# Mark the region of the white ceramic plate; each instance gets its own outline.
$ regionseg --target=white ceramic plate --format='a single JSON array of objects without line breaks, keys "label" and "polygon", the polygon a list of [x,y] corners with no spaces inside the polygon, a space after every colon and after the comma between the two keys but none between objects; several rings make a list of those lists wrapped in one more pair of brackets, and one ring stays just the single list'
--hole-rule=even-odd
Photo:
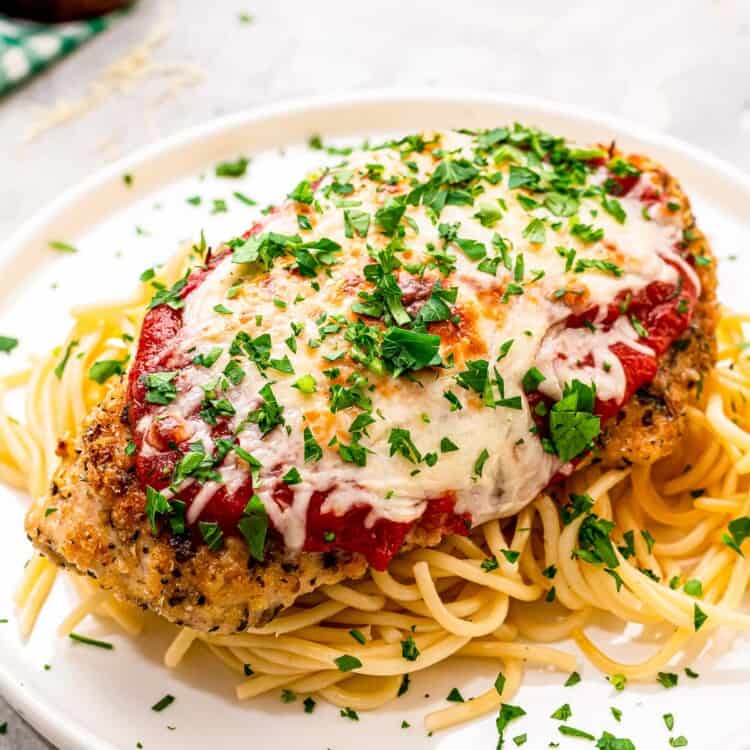
[{"label": "white ceramic plate", "polygon": [[[662,161],[683,183],[720,259],[721,297],[728,304],[747,308],[747,281],[750,271],[750,180],[731,167],[691,147],[620,122],[531,100],[465,93],[387,92],[282,105],[229,117],[168,139],[98,173],[42,211],[10,239],[0,252],[0,334],[19,336],[23,343],[15,353],[0,362],[3,372],[62,339],[70,322],[65,311],[74,303],[128,294],[143,269],[167,258],[184,238],[196,238],[202,228],[211,244],[249,227],[259,208],[275,200],[324,157],[304,146],[312,133],[352,143],[390,133],[442,127],[487,127],[520,120],[586,142],[617,139],[626,150],[644,151]],[[146,750],[241,746],[257,748],[438,748],[495,747],[495,716],[428,738],[422,727],[422,715],[443,702],[453,685],[470,697],[494,679],[498,667],[469,660],[414,676],[410,692],[376,713],[361,713],[358,724],[339,716],[338,710],[321,702],[312,716],[303,713],[301,703],[282,704],[277,696],[239,704],[233,694],[234,677],[196,648],[177,671],[167,671],[160,661],[170,633],[155,620],[141,639],[129,640],[90,618],[79,629],[117,644],[112,653],[56,639],[55,628],[76,598],[65,580],[60,579],[30,641],[22,644],[16,632],[11,594],[30,549],[21,529],[26,498],[0,487],[0,617],[11,621],[0,625],[0,690],[32,724],[60,747],[87,750],[134,748],[139,740]],[[720,636],[706,654],[687,662],[702,675],[697,681],[682,677],[676,690],[655,685],[633,685],[617,695],[595,669],[581,663],[584,681],[574,688],[562,688],[566,675],[530,668],[516,700],[528,713],[508,734],[528,733],[527,748],[546,748],[551,740],[565,748],[594,746],[559,734],[549,715],[565,701],[573,708],[570,724],[599,735],[603,729],[632,739],[639,750],[670,747],[662,713],[675,714],[674,735],[687,735],[692,749],[745,748],[750,677],[750,638]],[[642,660],[651,649],[647,638],[633,640],[614,623],[605,623],[593,633],[627,660]],[[254,158],[246,176],[238,180],[215,179],[212,165],[242,153]],[[81,250],[76,256],[54,253],[46,244],[53,239],[69,241]],[[176,702],[161,714],[149,709],[165,692],[175,695]],[[231,195],[236,190],[255,198],[260,206],[250,209]],[[213,199],[224,199],[229,211],[212,215]],[[614,721],[609,706],[623,710],[622,723]],[[193,194],[204,198],[200,207],[185,202]],[[123,174],[133,175],[132,187],[124,185]]]}]

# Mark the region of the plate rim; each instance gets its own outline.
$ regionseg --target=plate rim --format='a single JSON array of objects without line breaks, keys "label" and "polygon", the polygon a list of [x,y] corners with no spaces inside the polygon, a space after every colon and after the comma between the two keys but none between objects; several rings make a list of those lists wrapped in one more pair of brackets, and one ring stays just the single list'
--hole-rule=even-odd
[{"label": "plate rim", "polygon": [[[560,117],[573,123],[581,123],[626,135],[653,147],[664,149],[703,169],[711,171],[746,191],[750,200],[750,176],[741,169],[701,147],[618,116],[535,96],[458,88],[445,89],[388,87],[354,92],[283,99],[269,104],[246,108],[181,129],[92,172],[28,217],[9,236],[0,249],[0,259],[6,261],[23,251],[32,238],[84,198],[155,158],[177,152],[201,141],[217,138],[231,130],[280,116],[302,116],[307,112],[381,104],[442,103],[449,105],[494,105],[527,111],[529,116]],[[84,750],[116,750],[115,745],[59,711],[41,690],[25,685],[0,662],[0,692],[13,709],[38,732],[61,749]],[[132,196],[125,195],[124,202],[130,202]]]}]

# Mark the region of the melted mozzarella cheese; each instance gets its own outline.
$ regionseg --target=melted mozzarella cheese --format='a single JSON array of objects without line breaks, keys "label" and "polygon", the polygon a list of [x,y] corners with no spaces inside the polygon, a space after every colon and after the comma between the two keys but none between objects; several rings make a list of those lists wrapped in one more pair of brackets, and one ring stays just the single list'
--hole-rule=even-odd
[{"label": "melted mozzarella cheese", "polygon": [[[188,365],[180,374],[180,397],[143,420],[174,414],[188,420],[195,439],[212,451],[210,429],[195,412],[205,388],[216,382],[229,360],[229,345],[238,331],[272,336],[272,358],[290,357],[294,375],[260,369],[240,356],[246,379],[222,393],[237,411],[229,423],[241,446],[261,463],[256,491],[292,554],[304,545],[307,508],[314,491],[328,492],[322,510],[342,514],[361,503],[371,506],[366,525],[382,519],[407,523],[420,517],[429,499],[453,493],[458,513],[468,513],[474,523],[515,513],[547,485],[554,473],[571,469],[545,450],[532,431],[533,419],[522,388],[523,375],[534,366],[546,376],[539,390],[556,400],[573,377],[595,385],[602,399],[622,399],[626,374],[608,347],[619,342],[650,354],[624,316],[607,331],[565,328],[564,322],[572,310],[554,292],[574,288],[589,307],[604,309],[621,291],[636,292],[654,281],[677,283],[676,265],[695,278],[673,249],[681,234],[677,219],[645,220],[637,195],[620,199],[627,219],[620,224],[593,198],[582,198],[579,220],[604,230],[603,240],[583,245],[567,218],[557,218],[541,205],[528,211],[517,199],[518,191],[507,188],[507,171],[499,184],[484,183],[485,191],[472,206],[447,205],[438,222],[459,225],[458,237],[483,243],[491,255],[495,231],[505,239],[512,256],[524,255],[523,294],[502,297],[514,275],[500,263],[496,277],[484,272],[452,242],[447,250],[456,257],[456,270],[446,279],[429,270],[428,279],[459,289],[455,309],[468,329],[441,344],[443,360],[454,355],[454,367],[434,368],[396,379],[363,371],[372,385],[373,423],[360,443],[369,450],[365,467],[343,462],[331,439],[351,443],[349,427],[359,411],[352,408],[330,413],[329,381],[323,371],[337,366],[344,377],[357,368],[345,354],[349,346],[340,332],[321,337],[317,321],[337,314],[353,321],[351,306],[364,284],[363,267],[371,262],[366,243],[382,248],[388,241],[372,222],[367,238],[347,237],[343,208],[336,205],[337,194],[324,191],[338,173],[326,174],[315,192],[321,210],[309,213],[313,231],[299,232],[296,215],[300,205],[289,201],[268,218],[263,231],[302,235],[304,242],[326,237],[342,245],[330,274],[318,273],[319,292],[309,280],[288,270],[289,259],[279,258],[268,273],[252,276],[228,254],[186,300],[183,326],[176,347],[188,360],[219,345],[223,353],[210,368]],[[355,189],[347,198],[372,216],[392,194],[386,183],[366,179],[366,164],[383,164],[384,177],[403,176],[398,192],[406,192],[410,179],[426,180],[438,161],[426,151],[409,155],[417,171],[410,170],[394,149],[383,149],[354,155],[337,175]],[[522,409],[485,407],[478,395],[458,387],[455,378],[467,359],[487,359],[504,379],[506,397],[522,396]],[[421,204],[406,209],[403,263],[423,263],[430,248],[444,245],[437,224]],[[260,402],[259,391],[270,379],[286,423],[263,438],[257,426],[243,420]],[[221,469],[221,482],[206,482],[189,508],[188,521],[194,523],[222,481],[230,489],[240,485],[248,469],[230,453]],[[437,463],[415,465],[399,454],[390,456],[388,437],[393,428],[407,429],[420,454],[437,453]],[[576,273],[557,248],[574,248],[577,258],[614,262],[623,270],[620,276],[592,269]],[[303,481],[290,487],[294,501],[284,508],[272,499],[274,487],[289,468],[297,467]],[[472,159],[472,138],[451,132],[443,136],[442,149]],[[321,461],[304,462],[303,429],[309,427],[324,451]],[[524,233],[534,217],[544,221],[546,240],[531,244]],[[501,210],[502,218],[493,226],[484,226],[474,216],[484,205]],[[316,379],[316,392],[307,395],[294,387],[295,380],[308,373]],[[284,341],[293,334],[292,324],[303,326],[294,352]],[[444,395],[449,389],[460,399],[463,409],[453,410]],[[459,449],[441,454],[440,442],[446,436]],[[485,449],[489,455],[480,473],[476,462]],[[243,280],[235,297],[227,298],[228,288]],[[513,340],[507,354],[498,361],[502,344]],[[214,311],[219,304],[231,309],[231,316]]]}]

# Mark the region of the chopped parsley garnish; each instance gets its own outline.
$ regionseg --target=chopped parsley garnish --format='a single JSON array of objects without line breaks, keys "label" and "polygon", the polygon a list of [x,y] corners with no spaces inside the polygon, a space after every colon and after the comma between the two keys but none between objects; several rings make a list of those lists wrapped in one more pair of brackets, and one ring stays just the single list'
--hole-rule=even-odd
[{"label": "chopped parsley garnish", "polygon": [[169,288],[163,287],[157,288],[157,292],[151,300],[148,305],[149,310],[162,304],[165,304],[175,310],[184,307],[184,301],[180,296],[182,291],[185,287],[190,274],[190,268],[183,277],[176,282]]},{"label": "chopped parsley garnish", "polygon": [[371,218],[370,214],[361,210],[351,208],[344,210],[344,219],[345,235],[348,239],[354,237],[355,233],[360,237],[366,237],[369,230]]},{"label": "chopped parsley garnish", "polygon": [[592,498],[586,494],[570,493],[570,503],[559,507],[559,514],[564,525],[567,525],[584,513],[588,512],[593,506],[594,502]]},{"label": "chopped parsley garnish", "polygon": [[366,411],[372,410],[372,401],[364,392],[365,383],[361,383],[359,379],[354,374],[347,379],[347,383],[352,383],[346,386],[336,383],[329,386],[329,403],[331,412],[336,413],[352,406],[356,406]]},{"label": "chopped parsley garnish", "polygon": [[509,563],[514,564],[518,559],[520,555],[519,551],[507,549],[500,550],[503,555]]},{"label": "chopped parsley garnish", "polygon": [[316,705],[316,701],[312,697],[308,696],[303,702],[304,712],[309,714],[313,713],[314,709]]},{"label": "chopped parsley garnish", "polygon": [[722,534],[722,542],[728,546],[741,556],[745,556],[740,547],[743,543],[750,535],[750,517],[746,516],[732,520],[728,525],[729,534]]},{"label": "chopped parsley garnish", "polygon": [[535,367],[531,367],[524,375],[522,381],[522,385],[525,392],[531,392],[537,390],[538,386],[545,380],[545,376]]},{"label": "chopped parsley garnish", "polygon": [[591,734],[579,729],[565,725],[558,726],[558,730],[562,735],[585,739],[591,741],[595,741],[596,737]]},{"label": "chopped parsley garnish", "polygon": [[479,172],[471,163],[466,160],[458,160],[444,159],[439,163],[432,176],[432,180],[437,183],[447,183],[453,185],[468,181],[478,176]]},{"label": "chopped parsley garnish", "polygon": [[588,244],[597,242],[604,237],[604,230],[600,228],[596,228],[591,225],[580,223],[575,223],[571,228],[571,234],[581,239],[583,242]]},{"label": "chopped parsley garnish", "polygon": [[536,172],[528,168],[511,164],[509,169],[508,188],[513,189],[523,187],[535,187],[538,183],[540,179],[540,175]]},{"label": "chopped parsley garnish", "polygon": [[83,644],[88,645],[106,650],[113,650],[114,646],[112,643],[84,636],[74,632],[70,632],[69,637],[72,641]]},{"label": "chopped parsley garnish", "polygon": [[257,205],[257,202],[251,198],[239,191],[233,191],[232,196],[241,202],[249,206],[253,206]]},{"label": "chopped parsley garnish", "polygon": [[459,688],[453,687],[446,698],[447,701],[461,703],[466,702],[458,689]]},{"label": "chopped parsley garnish", "polygon": [[577,273],[582,273],[588,270],[597,270],[611,274],[617,277],[621,277],[624,273],[623,269],[613,262],[597,259],[580,258],[576,260],[574,270]]},{"label": "chopped parsley garnish", "polygon": [[308,148],[315,150],[322,150],[331,155],[341,155],[346,156],[352,153],[353,149],[350,147],[336,147],[324,145],[320,135],[315,134],[310,137],[308,141]]},{"label": "chopped parsley garnish", "polygon": [[480,203],[478,212],[473,216],[478,220],[482,226],[489,228],[493,227],[502,217],[502,213],[499,207],[490,203]]},{"label": "chopped parsley garnish", "polygon": [[409,636],[401,642],[402,657],[408,661],[416,661],[420,654],[420,652],[412,636]]},{"label": "chopped parsley garnish", "polygon": [[156,712],[161,712],[173,703],[176,699],[171,694],[167,694],[151,707],[152,710]]},{"label": "chopped parsley garnish", "polygon": [[636,316],[631,316],[630,321],[633,328],[636,332],[640,338],[648,338],[649,334],[647,330]]},{"label": "chopped parsley garnish", "polygon": [[[219,476],[213,471],[214,461],[212,457],[206,456],[201,443],[195,443],[188,452],[184,453],[175,467],[169,487],[174,491],[178,491],[181,482],[188,477],[192,476],[201,481],[208,479],[215,479]],[[221,459],[233,447],[229,441],[220,440],[216,443],[220,447]]]},{"label": "chopped parsley garnish", "polygon": [[242,155],[235,160],[218,163],[215,168],[215,173],[217,177],[222,177],[237,178],[241,177],[245,174],[250,160]]},{"label": "chopped parsley garnish", "polygon": [[353,721],[359,721],[359,717],[356,711],[350,707],[346,707],[340,710],[340,717],[347,718]]},{"label": "chopped parsley garnish", "polygon": [[410,678],[408,674],[403,674],[402,679],[399,689],[397,693],[397,697],[400,697],[405,694],[409,690],[410,682]]},{"label": "chopped parsley garnish", "polygon": [[441,361],[439,353],[440,340],[439,336],[401,328],[391,327],[384,334],[381,346],[381,356],[395,378],[407,371],[416,371],[428,366],[439,365]]},{"label": "chopped parsley garnish", "polygon": [[224,369],[223,373],[232,385],[238,385],[242,382],[246,374],[237,360],[232,359],[227,364]]},{"label": "chopped parsley garnish", "polygon": [[125,366],[128,360],[128,355],[122,360],[100,360],[94,363],[89,370],[88,378],[100,384],[104,384],[108,379],[114,376],[123,374]]},{"label": "chopped parsley garnish", "polygon": [[657,676],[657,680],[663,687],[667,688],[671,688],[675,687],[678,683],[678,675],[674,673],[659,672]]},{"label": "chopped parsley garnish", "polygon": [[541,244],[545,243],[546,231],[544,223],[540,218],[534,218],[525,228],[523,231],[523,237],[527,239],[534,244]]},{"label": "chopped parsley garnish", "polygon": [[689,596],[699,597],[703,596],[703,591],[702,582],[698,579],[690,579],[684,585],[683,589]]},{"label": "chopped parsley garnish", "polygon": [[77,339],[69,342],[60,361],[56,366],[53,371],[55,375],[58,379],[61,379],[64,371],[73,349],[79,345]]},{"label": "chopped parsley garnish", "polygon": [[146,401],[153,404],[168,405],[177,397],[177,391],[173,381],[177,375],[177,371],[166,371],[162,372],[154,372],[141,376],[147,391],[146,396]]},{"label": "chopped parsley garnish", "polygon": [[655,540],[648,530],[643,529],[640,533],[647,545],[647,549],[649,554],[651,554],[655,543]]},{"label": "chopped parsley garnish", "polygon": [[437,322],[451,319],[451,309],[448,304],[455,304],[457,296],[457,288],[453,288],[443,289],[441,284],[438,280],[434,285],[430,296],[420,309],[414,320],[414,326],[421,328],[431,322]]},{"label": "chopped parsley garnish", "polygon": [[296,467],[292,467],[281,477],[282,481],[288,485],[293,485],[301,483],[302,479],[300,473]]},{"label": "chopped parsley garnish", "polygon": [[422,458],[421,454],[414,444],[411,435],[410,431],[400,428],[392,428],[388,436],[389,450],[389,455],[393,456],[397,453],[401,455],[412,463],[417,464],[421,462]]},{"label": "chopped parsley garnish", "polygon": [[626,220],[627,216],[620,202],[615,198],[611,198],[603,195],[602,204],[606,212],[610,214],[618,223],[623,224]]},{"label": "chopped parsley garnish", "polygon": [[573,671],[564,683],[564,687],[570,687],[575,685],[581,682],[581,676],[577,671]]},{"label": "chopped parsley garnish", "polygon": [[309,373],[302,376],[296,380],[292,387],[294,387],[302,393],[309,395],[316,391],[316,382],[314,377]]},{"label": "chopped parsley garnish", "polygon": [[579,208],[580,202],[574,195],[551,192],[546,195],[543,202],[544,207],[554,215],[560,217],[569,217],[575,215]]},{"label": "chopped parsley garnish", "polygon": [[707,267],[711,265],[712,261],[710,257],[702,255],[693,255],[696,265],[700,267]]},{"label": "chopped parsley garnish", "polygon": [[498,747],[502,749],[505,730],[510,722],[525,715],[525,710],[519,706],[503,703],[500,708],[498,716],[496,720],[496,726],[499,736],[498,743]]},{"label": "chopped parsley garnish", "polygon": [[593,440],[600,434],[600,418],[593,414],[595,402],[595,388],[574,379],[571,384],[565,384],[562,399],[551,407],[549,421],[550,435],[557,455],[566,463],[590,448]]},{"label": "chopped parsley garnish", "polygon": [[456,243],[459,247],[469,259],[476,262],[482,260],[488,254],[484,243],[471,239],[465,239],[457,238]]},{"label": "chopped parsley garnish", "polygon": [[452,391],[448,390],[443,392],[443,396],[451,405],[450,411],[456,411],[461,410],[463,407],[460,401],[456,395]]},{"label": "chopped parsley garnish", "polygon": [[402,266],[395,254],[400,247],[395,240],[381,250],[367,249],[374,262],[365,266],[363,272],[366,280],[373,284],[374,288],[371,292],[363,291],[359,292],[359,300],[352,305],[352,310],[359,315],[378,318],[389,324],[394,323],[400,326],[404,326],[412,322],[411,318],[403,306],[402,299],[402,291],[393,272]]},{"label": "chopped parsley garnish", "polygon": [[237,522],[237,527],[248,545],[252,557],[259,562],[264,562],[264,549],[268,528],[268,517],[263,502],[257,495],[253,495],[244,509],[242,518]]},{"label": "chopped parsley garnish", "polygon": [[473,391],[485,397],[485,403],[492,398],[491,389],[489,395],[487,390],[491,385],[488,375],[488,366],[489,364],[487,360],[467,360],[465,364],[467,368],[456,376],[456,381],[462,388]]},{"label": "chopped parsley garnish", "polygon": [[305,463],[317,461],[321,459],[323,455],[322,448],[317,442],[310,428],[306,426],[303,433],[304,441],[304,457]]},{"label": "chopped parsley garnish", "polygon": [[440,444],[440,451],[443,453],[454,452],[459,450],[458,446],[454,443],[447,437],[442,437]]},{"label": "chopped parsley garnish", "polygon": [[217,522],[208,522],[200,521],[198,525],[202,536],[210,551],[217,551],[223,546],[223,531]]},{"label": "chopped parsley garnish", "polygon": [[402,196],[390,197],[385,204],[376,211],[374,218],[375,223],[381,232],[387,236],[392,236],[396,230],[406,210],[406,199]]},{"label": "chopped parsley garnish", "polygon": [[19,340],[16,338],[5,336],[0,335],[0,352],[5,353],[9,353],[18,346]]},{"label": "chopped parsley garnish", "polygon": [[498,695],[502,696],[506,683],[506,679],[503,673],[499,673],[494,683],[495,689]]},{"label": "chopped parsley garnish", "polygon": [[207,368],[211,368],[222,354],[222,348],[217,346],[212,348],[209,352],[196,355],[193,359],[193,364]]},{"label": "chopped parsley garnish", "polygon": [[62,241],[54,240],[49,242],[49,247],[60,252],[68,253],[70,254],[77,253],[78,249],[74,246],[68,243]]},{"label": "chopped parsley garnish", "polygon": [[604,731],[601,737],[597,740],[596,746],[597,750],[637,750],[631,740],[624,738],[617,738],[609,732]]},{"label": "chopped parsley garnish", "polygon": [[356,629],[352,629],[348,632],[356,641],[362,645],[365,645],[366,639],[364,635],[360,630]]},{"label": "chopped parsley garnish", "polygon": [[260,405],[254,410],[250,412],[246,418],[248,422],[257,424],[262,436],[266,435],[278,426],[284,424],[283,409],[279,404],[273,392],[271,384],[268,383],[259,390],[259,394],[262,400]]},{"label": "chopped parsley garnish", "polygon": [[473,469],[473,477],[481,477],[482,475],[485,464],[489,457],[489,453],[485,447],[480,453],[474,464]]},{"label": "chopped parsley garnish", "polygon": [[497,559],[493,554],[493,556],[486,558],[481,562],[480,567],[486,572],[491,572],[494,570],[498,569],[499,565]]},{"label": "chopped parsley garnish", "polygon": [[708,615],[702,611],[697,602],[694,606],[694,629],[696,632],[701,628],[708,618]]},{"label": "chopped parsley garnish", "polygon": [[158,529],[156,521],[158,516],[168,514],[171,510],[171,505],[164,495],[163,495],[149,485],[146,488],[146,500],[145,511],[149,521],[152,533],[156,535],[158,533]]},{"label": "chopped parsley garnish", "polygon": [[[579,548],[574,551],[575,556],[594,565],[605,565],[610,570],[617,568],[619,564],[610,535],[614,527],[614,523],[590,513],[581,525],[578,536]],[[620,584],[619,576],[613,575],[616,583]]]},{"label": "chopped parsley garnish", "polygon": [[348,672],[361,667],[362,663],[357,657],[345,654],[333,660],[341,672]]},{"label": "chopped parsley garnish", "polygon": [[569,704],[566,703],[552,713],[550,718],[561,721],[567,721],[572,715],[572,711]]}]

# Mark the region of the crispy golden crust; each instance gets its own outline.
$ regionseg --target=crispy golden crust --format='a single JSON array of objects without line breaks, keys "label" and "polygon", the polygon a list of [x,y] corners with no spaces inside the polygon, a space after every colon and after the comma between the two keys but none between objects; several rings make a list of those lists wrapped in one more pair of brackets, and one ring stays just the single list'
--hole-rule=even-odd
[{"label": "crispy golden crust", "polygon": [[[25,526],[34,545],[58,564],[96,578],[101,586],[174,622],[204,631],[231,632],[268,621],[300,596],[321,586],[364,575],[367,566],[363,556],[351,553],[303,553],[298,560],[289,563],[277,543],[270,543],[265,564],[251,561],[244,541],[229,537],[223,549],[212,553],[205,545],[152,536],[145,514],[145,498],[134,473],[134,459],[124,452],[131,437],[125,412],[125,387],[121,381],[113,386],[107,398],[87,419],[82,437],[76,445],[61,444],[63,462],[52,484],[50,498],[30,509]],[[707,374],[715,359],[714,333],[718,317],[714,263],[696,268],[704,288],[693,321],[679,343],[663,356],[655,381],[633,398],[605,428],[595,455],[607,465],[652,462],[669,453],[683,434],[685,406],[694,399],[698,383]],[[642,168],[656,170],[672,201],[679,203],[690,252],[710,256],[709,244],[694,222],[689,203],[676,181],[665,170],[638,156]],[[411,545],[431,546],[439,542],[439,532],[416,529],[406,540]],[[57,507],[57,512],[45,516],[47,506]]]},{"label": "crispy golden crust", "polygon": [[[203,631],[230,632],[266,622],[301,595],[324,585],[362,576],[367,568],[363,557],[346,553],[306,553],[293,563],[285,561],[282,550],[269,544],[264,564],[251,560],[246,544],[237,538],[228,538],[222,551],[212,552],[203,544],[152,536],[144,513],[145,497],[135,474],[134,459],[124,451],[131,437],[125,410],[125,385],[121,381],[111,389],[105,401],[88,416],[82,437],[77,445],[61,444],[63,463],[52,484],[49,502],[33,506],[26,519],[26,530],[33,544],[58,564],[95,578],[103,588],[112,589],[119,597],[153,611],[178,624],[184,624]],[[45,517],[46,506],[55,506],[58,511]]]},{"label": "crispy golden crust", "polygon": [[697,226],[688,199],[676,179],[655,163],[643,157],[636,157],[638,165],[645,170],[652,170],[658,175],[671,203],[679,204],[688,252],[710,258],[710,264],[695,267],[701,283],[701,294],[690,326],[679,340],[661,358],[657,374],[651,385],[638,391],[634,398],[605,427],[600,438],[598,456],[608,465],[618,466],[631,463],[651,463],[670,453],[676,443],[684,435],[686,406],[695,399],[699,385],[713,366],[716,356],[715,332],[719,316],[719,308],[716,297],[717,282],[714,259],[707,238]]}]

